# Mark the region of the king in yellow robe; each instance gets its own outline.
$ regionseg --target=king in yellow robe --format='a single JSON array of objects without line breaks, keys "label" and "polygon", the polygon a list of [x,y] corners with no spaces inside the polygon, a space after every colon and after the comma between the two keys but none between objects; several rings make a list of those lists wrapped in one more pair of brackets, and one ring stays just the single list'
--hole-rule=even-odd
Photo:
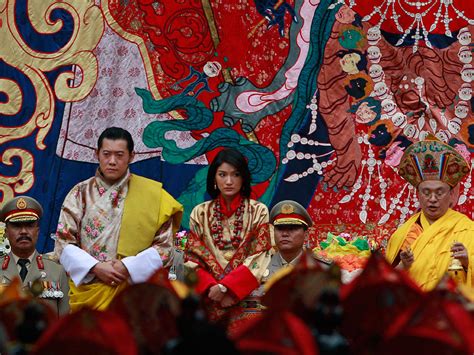
[{"label": "king in yellow robe", "polygon": [[[95,176],[76,185],[69,193],[64,201],[59,219],[54,253],[71,277],[70,288],[70,305],[73,312],[83,307],[87,307],[101,310],[106,308],[117,294],[130,283],[145,282],[158,268],[170,266],[172,262],[173,237],[180,224],[183,208],[172,196],[163,189],[161,183],[127,172],[124,177],[112,185],[107,184],[98,170]],[[130,274],[129,282],[124,282],[117,285],[108,285],[101,282],[89,271],[97,262],[106,262],[120,259]]]}]

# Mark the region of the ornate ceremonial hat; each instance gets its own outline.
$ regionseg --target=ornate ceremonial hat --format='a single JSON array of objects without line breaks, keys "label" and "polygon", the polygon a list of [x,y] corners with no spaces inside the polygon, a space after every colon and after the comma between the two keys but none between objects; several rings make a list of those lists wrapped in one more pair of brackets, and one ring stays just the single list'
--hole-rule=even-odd
[{"label": "ornate ceremonial hat", "polygon": [[239,324],[232,337],[237,349],[243,354],[297,354],[306,355],[318,353],[314,337],[309,328],[301,319],[290,312],[286,311],[270,312],[263,313],[262,317],[255,318]]},{"label": "ornate ceremonial hat", "polygon": [[46,355],[91,353],[100,354],[133,355],[138,355],[137,345],[130,327],[125,319],[113,312],[109,311],[103,311],[93,310],[85,307],[76,312],[68,314],[62,317],[49,327],[46,330],[35,344],[33,353],[36,355]]},{"label": "ornate ceremonial hat", "polygon": [[446,183],[452,187],[456,186],[463,177],[469,173],[469,164],[457,150],[449,145],[442,142],[432,136],[428,136],[424,141],[417,142],[408,147],[403,156],[399,165],[398,170],[399,175],[411,184],[416,187],[423,181],[432,180],[438,180]]},{"label": "ornate ceremonial hat", "polygon": [[43,209],[38,201],[33,198],[26,196],[17,196],[5,204],[0,213],[0,221],[5,222],[31,222],[40,219],[43,213]]},{"label": "ornate ceremonial hat", "polygon": [[270,213],[270,221],[274,226],[281,225],[303,225],[307,227],[312,227],[312,222],[311,218],[305,208],[296,201],[289,200],[285,200],[276,204],[272,209]]}]

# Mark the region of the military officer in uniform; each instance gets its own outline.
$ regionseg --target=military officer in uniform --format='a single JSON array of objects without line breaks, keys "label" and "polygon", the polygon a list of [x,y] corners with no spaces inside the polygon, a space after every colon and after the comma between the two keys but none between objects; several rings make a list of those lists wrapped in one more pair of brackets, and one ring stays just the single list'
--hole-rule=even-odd
[{"label": "military officer in uniform", "polygon": [[[312,220],[305,208],[295,201],[291,200],[285,200],[276,204],[272,209],[270,213],[270,222],[274,227],[274,237],[277,250],[273,255],[267,270],[265,272],[263,282],[267,280],[277,271],[284,267],[293,266],[297,264],[304,251],[304,245],[308,235],[308,228],[312,226]],[[322,260],[313,255],[325,269],[330,262],[326,260]]]},{"label": "military officer in uniform", "polygon": [[35,249],[39,233],[39,223],[43,210],[39,202],[28,196],[18,196],[7,202],[0,213],[0,221],[5,222],[5,234],[9,241],[11,249],[10,253],[0,258],[0,285],[7,285],[16,277],[20,277],[24,288],[30,288],[33,282],[37,281],[44,287],[39,297],[45,301],[60,315],[69,313],[68,291],[69,293],[68,279],[63,267],[59,264],[42,256]]}]

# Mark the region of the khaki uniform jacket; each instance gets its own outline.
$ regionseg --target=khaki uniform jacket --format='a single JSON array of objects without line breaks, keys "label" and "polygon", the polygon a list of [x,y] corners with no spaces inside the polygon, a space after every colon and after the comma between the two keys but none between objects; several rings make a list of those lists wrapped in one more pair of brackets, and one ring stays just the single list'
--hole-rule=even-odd
[{"label": "khaki uniform jacket", "polygon": [[[47,258],[42,258],[44,269],[39,269],[37,258],[39,254],[35,251],[32,258],[32,261],[28,269],[28,272],[23,283],[23,287],[28,288],[31,282],[39,279],[47,287],[39,297],[45,301],[60,315],[69,313],[69,300],[68,293],[69,291],[68,278],[64,269],[61,265]],[[0,258],[0,286],[4,286],[10,283],[16,277],[20,278],[18,268],[11,252],[9,255],[10,259],[4,270],[5,262],[5,256]]]},{"label": "khaki uniform jacket", "polygon": [[[288,263],[284,264],[282,255],[277,250],[272,256],[269,264],[264,274],[264,278],[262,280],[262,285],[274,274],[279,270],[284,267],[288,265]],[[322,260],[314,255],[311,256],[319,262],[323,269],[327,269],[330,265],[330,261]],[[301,255],[291,262],[291,265],[296,265],[300,259]]]},{"label": "khaki uniform jacket", "polygon": [[280,253],[276,252],[274,255],[273,253],[270,263],[268,267],[268,272],[264,272],[267,280],[275,273],[279,270],[284,267],[283,260]]}]

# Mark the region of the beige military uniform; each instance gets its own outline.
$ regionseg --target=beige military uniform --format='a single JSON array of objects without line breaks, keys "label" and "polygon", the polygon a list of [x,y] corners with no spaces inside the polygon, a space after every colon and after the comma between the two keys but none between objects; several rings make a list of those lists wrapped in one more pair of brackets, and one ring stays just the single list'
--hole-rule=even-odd
[{"label": "beige military uniform", "polygon": [[[279,252],[275,252],[277,253],[273,254],[269,265],[264,274],[264,278],[262,280],[262,284],[267,281],[279,270],[284,267],[294,266],[298,263],[300,259],[302,254],[301,254],[290,262],[285,262],[283,258]],[[331,262],[328,260],[324,260],[320,258],[313,254],[312,256],[320,265],[323,269],[327,269]]]},{"label": "beige military uniform", "polygon": [[[39,298],[44,300],[48,304],[60,315],[69,313],[69,302],[68,291],[69,293],[68,278],[63,267],[59,264],[42,256],[35,251],[32,257],[28,272],[23,283],[24,288],[29,287],[33,281],[38,280],[42,282],[44,289]],[[0,286],[6,286],[16,277],[20,277],[17,265],[15,263],[15,259],[11,253],[0,258]]]}]

